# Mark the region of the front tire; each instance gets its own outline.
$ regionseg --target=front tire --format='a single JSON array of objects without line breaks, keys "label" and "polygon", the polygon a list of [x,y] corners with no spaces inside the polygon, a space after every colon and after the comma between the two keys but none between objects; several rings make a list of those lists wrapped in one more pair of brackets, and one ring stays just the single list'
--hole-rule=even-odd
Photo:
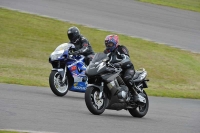
[{"label": "front tire", "polygon": [[89,86],[86,90],[85,95],[85,102],[88,109],[91,113],[95,115],[99,115],[103,113],[105,111],[107,103],[107,99],[105,95],[104,96],[104,93],[102,97],[104,98],[100,99],[98,97],[100,92],[98,88],[90,87]]},{"label": "front tire", "polygon": [[141,105],[139,104],[137,108],[132,109],[128,109],[129,113],[134,117],[142,118],[143,117],[147,114],[149,106],[149,102],[148,97],[145,91],[143,91],[143,94],[141,94],[146,100],[146,104]]},{"label": "front tire", "polygon": [[57,71],[51,71],[49,78],[49,84],[51,89],[54,94],[58,96],[62,96],[66,95],[69,89],[69,82],[67,74],[66,77],[65,83],[62,82],[62,78],[59,72]]}]

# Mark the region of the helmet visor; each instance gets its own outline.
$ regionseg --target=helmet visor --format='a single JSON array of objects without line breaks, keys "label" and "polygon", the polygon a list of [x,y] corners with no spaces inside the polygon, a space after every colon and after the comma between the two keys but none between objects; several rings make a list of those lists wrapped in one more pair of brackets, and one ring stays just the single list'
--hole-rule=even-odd
[{"label": "helmet visor", "polygon": [[107,43],[106,42],[106,47],[111,47],[115,45],[111,42]]},{"label": "helmet visor", "polygon": [[73,41],[75,38],[74,34],[70,34],[72,33],[68,34],[68,37],[70,41]]}]

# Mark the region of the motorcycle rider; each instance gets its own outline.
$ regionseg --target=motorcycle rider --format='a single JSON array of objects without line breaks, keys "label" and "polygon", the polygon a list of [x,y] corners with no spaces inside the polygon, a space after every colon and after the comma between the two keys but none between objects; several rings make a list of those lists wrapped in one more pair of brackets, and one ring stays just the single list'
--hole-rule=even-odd
[{"label": "motorcycle rider", "polygon": [[135,102],[142,102],[142,101],[139,97],[139,96],[136,92],[133,87],[133,84],[132,79],[135,73],[134,65],[133,64],[130,59],[128,50],[125,46],[121,45],[119,45],[119,37],[116,35],[107,35],[105,39],[105,43],[106,49],[105,48],[104,52],[109,58],[109,62],[113,64],[114,66],[118,68],[121,67],[123,71],[122,72],[123,74],[122,79],[123,79],[125,83],[128,87],[130,91],[133,96],[133,97],[130,98]]},{"label": "motorcycle rider", "polygon": [[89,65],[89,64],[93,57],[95,53],[94,52],[89,42],[84,36],[80,34],[80,30],[77,27],[73,26],[74,27],[70,27],[67,32],[68,38],[71,41],[69,42],[75,45],[75,51],[71,54],[74,55],[79,55],[77,54],[84,55],[85,57],[85,64],[88,65]]}]

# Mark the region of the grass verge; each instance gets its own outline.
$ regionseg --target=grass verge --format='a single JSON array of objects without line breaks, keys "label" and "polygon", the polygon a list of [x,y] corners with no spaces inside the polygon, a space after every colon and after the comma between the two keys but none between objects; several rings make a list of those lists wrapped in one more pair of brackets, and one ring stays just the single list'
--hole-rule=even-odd
[{"label": "grass verge", "polygon": [[[44,86],[49,87],[48,78],[51,70],[51,66],[48,62],[48,58],[51,52],[60,44],[68,41],[66,33],[67,29],[71,26],[77,26],[80,30],[82,34],[88,38],[95,52],[101,52],[104,48],[104,39],[106,35],[111,34],[111,32],[104,31],[70,23],[48,18],[18,12],[0,8],[0,41],[0,46],[1,50],[0,55],[0,82],[2,83],[17,84],[35,86]],[[128,47],[132,61],[134,64],[136,69],[144,67],[148,72],[148,78],[150,79],[149,86],[146,90],[149,95],[156,96],[172,97],[191,98],[196,98],[200,99],[200,54],[197,54],[160,44],[140,39],[118,34],[120,38],[120,42],[124,45]]]},{"label": "grass verge", "polygon": [[138,0],[138,1],[150,3],[160,5],[172,7],[186,10],[194,11],[196,12],[200,12],[200,0]]}]

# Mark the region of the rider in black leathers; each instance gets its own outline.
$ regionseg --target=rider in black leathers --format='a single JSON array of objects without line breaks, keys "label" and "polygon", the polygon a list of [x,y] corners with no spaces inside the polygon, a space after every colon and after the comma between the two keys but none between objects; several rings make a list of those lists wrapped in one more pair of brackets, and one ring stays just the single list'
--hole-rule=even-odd
[{"label": "rider in black leathers", "polygon": [[74,27],[70,27],[67,32],[68,38],[71,41],[69,42],[75,45],[75,51],[71,54],[75,55],[79,55],[77,54],[84,55],[85,57],[85,64],[88,65],[89,65],[89,64],[93,57],[95,53],[94,52],[89,42],[85,37],[80,34],[80,30],[76,27],[72,26]]},{"label": "rider in black leathers", "polygon": [[109,35],[105,37],[105,42],[106,50],[105,48],[104,52],[109,58],[109,62],[113,64],[116,67],[121,67],[123,69],[122,74],[123,72],[123,76],[122,77],[124,81],[128,87],[132,95],[133,95],[132,100],[135,102],[141,102],[139,98],[137,93],[136,92],[133,87],[133,84],[132,79],[135,73],[134,65],[133,64],[130,59],[128,50],[125,46],[121,45],[119,45],[119,39],[117,35]]}]

